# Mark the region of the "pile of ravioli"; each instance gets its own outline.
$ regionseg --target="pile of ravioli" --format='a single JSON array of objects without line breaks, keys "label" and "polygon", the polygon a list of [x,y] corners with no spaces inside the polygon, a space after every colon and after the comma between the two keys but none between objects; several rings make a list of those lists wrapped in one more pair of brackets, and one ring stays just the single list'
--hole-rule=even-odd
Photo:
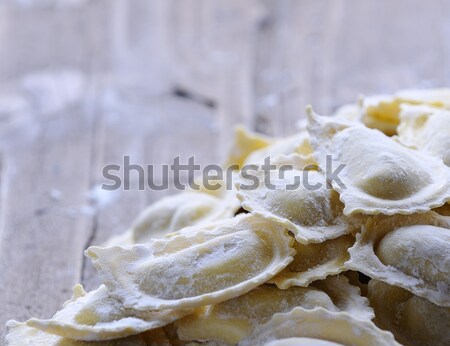
[{"label": "pile of ravioli", "polygon": [[[408,90],[391,95],[362,98],[357,104],[343,106],[332,116],[319,116],[307,107],[307,119],[298,123],[298,132],[289,138],[267,138],[239,128],[225,166],[252,167],[256,187],[248,190],[243,170],[236,169],[231,189],[208,189],[204,186],[198,191],[187,191],[162,199],[144,210],[127,232],[110,240],[106,245],[89,247],[85,253],[94,265],[103,284],[92,292],[85,292],[81,285],[74,286],[73,295],[54,316],[48,319],[31,319],[23,323],[8,321],[6,346],[27,345],[262,345],[273,346],[302,345],[315,346],[358,345],[450,345],[450,335],[450,164],[450,89],[421,90]],[[268,156],[276,168],[270,172],[270,187],[261,165]],[[301,184],[292,190],[292,183],[307,174],[309,185]],[[335,180],[329,172],[345,164]]]}]

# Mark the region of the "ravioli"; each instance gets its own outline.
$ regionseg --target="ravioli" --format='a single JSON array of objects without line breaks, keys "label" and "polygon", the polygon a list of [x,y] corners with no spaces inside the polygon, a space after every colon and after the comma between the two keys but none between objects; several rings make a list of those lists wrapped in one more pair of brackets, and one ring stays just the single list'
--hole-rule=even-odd
[{"label": "ravioli", "polygon": [[249,336],[257,325],[267,322],[277,312],[288,312],[299,306],[305,309],[313,309],[317,307],[322,307],[330,311],[347,311],[354,316],[358,316],[363,319],[371,319],[375,316],[369,305],[367,298],[361,296],[358,288],[349,284],[348,279],[343,276],[335,276],[314,283],[314,286],[304,287],[292,287],[283,291],[271,285],[262,285],[244,295],[215,305],[203,307],[196,312],[177,321],[178,334],[182,340],[190,341],[195,340],[200,341],[213,340],[230,344],[235,344],[245,337]]},{"label": "ravioli", "polygon": [[342,346],[342,344],[328,341],[324,340],[308,338],[300,337],[296,337],[294,338],[289,338],[277,340],[267,343],[266,346]]},{"label": "ravioli", "polygon": [[192,308],[220,302],[243,294],[272,278],[292,261],[296,251],[291,247],[293,240],[283,227],[251,215],[246,215],[229,221],[209,230],[189,230],[169,238],[134,246],[105,248],[91,247],[85,252],[99,272],[101,278],[111,292],[123,301],[124,306],[138,310],[153,309],[171,309]]},{"label": "ravioli", "polygon": [[313,282],[309,287],[314,287],[318,288],[327,294],[340,311],[348,312],[353,318],[364,320],[372,320],[375,316],[374,312],[367,298],[361,295],[361,291],[359,287],[351,284],[349,278],[342,274],[340,275],[328,276],[326,279]]},{"label": "ravioli", "polygon": [[379,327],[392,332],[397,340],[406,346],[421,346],[425,345],[442,346],[447,346],[450,339],[450,308],[438,306],[423,298],[416,296],[410,292],[398,287],[389,285],[381,281],[371,280],[368,286],[368,296],[376,314],[375,322]]},{"label": "ravioli", "polygon": [[306,245],[295,242],[293,247],[297,252],[292,262],[279,274],[269,281],[276,284],[281,289],[286,289],[292,286],[301,286],[306,287],[312,282],[318,280],[323,279],[330,275],[338,274],[346,269],[344,264],[350,257],[347,250],[354,244],[355,238],[351,235],[345,235],[338,238],[325,241],[322,243],[311,243]]},{"label": "ravioli", "polygon": [[266,345],[281,340],[292,338],[304,337],[316,340],[323,340],[339,344],[337,345],[372,346],[385,346],[399,345],[390,332],[383,331],[376,327],[372,321],[356,319],[346,312],[334,312],[319,308],[308,310],[298,307],[287,313],[278,313],[274,315],[270,321],[257,327],[253,333],[239,344],[241,346],[249,346]]},{"label": "ravioli", "polygon": [[31,319],[25,323],[29,326],[50,333],[71,339],[92,341],[99,340],[107,340],[120,338],[141,333],[145,331],[158,328],[166,325],[192,312],[191,310],[180,310],[140,311],[124,308],[121,302],[110,295],[106,287],[103,284],[101,287],[65,304],[62,310],[56,313],[51,319],[47,320]]},{"label": "ravioli", "polygon": [[397,129],[399,140],[406,145],[413,146],[419,150],[442,159],[447,166],[450,166],[450,110],[444,110],[428,106],[402,106],[400,114],[400,123]]},{"label": "ravioli", "polygon": [[234,142],[231,147],[228,153],[228,157],[223,167],[228,167],[234,165],[242,166],[249,155],[255,151],[262,149],[268,146],[274,142],[274,140],[262,135],[248,131],[247,129],[241,126],[237,126],[235,130],[235,135]]},{"label": "ravioli", "polygon": [[274,158],[277,156],[282,155],[298,154],[304,157],[312,156],[312,149],[310,145],[308,131],[303,130],[292,136],[285,138],[276,140],[270,145],[264,148],[255,151],[248,156],[244,163],[246,165],[256,164],[258,165],[264,163],[264,160],[269,157]]},{"label": "ravioli", "polygon": [[28,326],[26,324],[15,321],[9,321],[6,326],[7,332],[5,339],[5,346],[86,346],[149,346],[144,336],[138,335],[115,340],[101,341],[84,341],[74,340],[48,333],[42,331]]},{"label": "ravioli", "polygon": [[396,129],[399,123],[399,116],[401,105],[407,104],[416,105],[424,104],[436,107],[446,108],[450,108],[450,89],[431,89],[429,90],[405,90],[397,92],[395,95],[377,95],[364,98],[362,104],[361,111],[363,115],[362,118],[364,124],[370,128],[378,129],[388,135],[391,136],[396,134]]},{"label": "ravioli", "polygon": [[215,197],[202,192],[189,192],[188,191],[175,195],[166,197],[153,204],[144,210],[137,218],[131,228],[132,230],[134,243],[145,243],[149,241],[153,238],[161,237],[188,226],[197,225],[204,225],[211,221],[232,217],[235,211],[234,208],[228,208],[221,199]]},{"label": "ravioli", "polygon": [[[294,233],[296,239],[300,244],[318,243],[344,235],[356,232],[361,224],[354,218],[350,219],[343,215],[344,205],[340,202],[338,193],[327,187],[325,176],[320,172],[308,169],[313,167],[312,161],[299,158],[295,156],[290,156],[291,166],[295,169],[283,170],[275,170],[270,172],[270,185],[266,184],[266,172],[261,169],[255,171],[254,176],[258,178],[258,183],[255,187],[245,181],[243,175],[238,186],[237,196],[241,202],[242,207],[253,214],[282,225]],[[289,164],[289,160],[285,159],[283,164]]]},{"label": "ravioli", "polygon": [[243,295],[221,303],[204,307],[197,312],[176,322],[178,333],[181,340],[192,341],[205,341],[212,340],[234,345],[249,335],[257,325],[268,321],[275,312],[287,312],[298,306],[310,309],[320,306],[333,311],[339,311],[326,293],[316,288],[291,287],[287,290],[280,290],[271,285],[263,285]]},{"label": "ravioli", "polygon": [[322,168],[327,166],[327,155],[331,155],[331,161],[334,168],[340,167],[337,176],[327,177],[335,190],[340,194],[340,200],[345,204],[344,215],[366,214],[370,215],[381,214],[391,215],[396,214],[412,214],[418,212],[425,212],[442,205],[450,200],[450,171],[441,160],[420,152],[408,148],[394,141],[380,132],[349,122],[322,117],[313,114],[312,109],[308,107],[309,129],[315,158]]},{"label": "ravioli", "polygon": [[349,251],[351,259],[345,264],[347,268],[360,271],[374,279],[384,281],[389,284],[401,287],[440,306],[450,307],[450,255],[448,251],[450,247],[450,219],[432,212],[425,214],[416,214],[408,216],[377,217],[370,219],[364,227],[362,233],[357,235],[357,241]]}]

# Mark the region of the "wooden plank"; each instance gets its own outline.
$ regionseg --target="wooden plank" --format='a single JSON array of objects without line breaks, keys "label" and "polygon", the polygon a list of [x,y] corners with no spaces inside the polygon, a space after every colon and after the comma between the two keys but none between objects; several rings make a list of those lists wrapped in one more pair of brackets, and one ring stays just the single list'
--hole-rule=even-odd
[{"label": "wooden plank", "polygon": [[0,303],[2,307],[0,322],[2,333],[6,320],[11,319],[23,320],[33,316],[45,317],[51,315],[70,294],[70,287],[78,281],[82,260],[82,253],[91,225],[91,217],[83,212],[89,185],[89,174],[91,159],[92,114],[83,112],[82,105],[78,104],[50,118],[35,121],[11,133],[5,144],[2,159],[2,226],[0,248]]}]

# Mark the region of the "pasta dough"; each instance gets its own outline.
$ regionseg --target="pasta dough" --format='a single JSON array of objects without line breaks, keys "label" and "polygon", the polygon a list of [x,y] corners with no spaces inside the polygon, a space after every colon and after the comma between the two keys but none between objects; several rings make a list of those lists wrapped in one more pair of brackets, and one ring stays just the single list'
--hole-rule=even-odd
[{"label": "pasta dough", "polygon": [[166,197],[153,204],[142,212],[131,227],[135,243],[145,243],[154,238],[160,237],[188,226],[197,225],[203,225],[215,220],[224,219],[233,216],[235,209],[224,207],[223,203],[220,199],[205,193],[197,192],[184,192],[173,196]]},{"label": "pasta dough", "polygon": [[325,278],[330,275],[338,274],[346,269],[344,264],[349,258],[348,249],[353,245],[355,238],[351,235],[346,235],[338,238],[325,241],[322,243],[304,245],[297,242],[294,243],[294,248],[297,253],[292,261],[283,271],[269,281],[275,284],[281,289],[285,289],[294,286],[308,286],[311,282]]},{"label": "pasta dough", "polygon": [[[135,246],[105,248],[91,247],[86,252],[99,272],[103,281],[111,292],[123,301],[124,306],[139,310],[150,309],[187,308],[216,303],[241,295],[265,282],[282,270],[292,261],[295,251],[291,246],[293,241],[284,228],[264,220],[248,215],[228,222],[208,231],[188,231],[170,238]],[[177,244],[189,244],[188,247],[177,248]]]},{"label": "pasta dough", "polygon": [[270,321],[256,328],[252,335],[241,342],[239,346],[250,346],[265,345],[271,342],[284,339],[298,337],[305,337],[315,339],[328,341],[343,345],[368,346],[387,346],[400,345],[395,340],[391,333],[378,329],[371,321],[355,319],[347,313],[343,312],[334,312],[319,308],[308,310],[298,307],[287,313],[279,313],[274,315]]},{"label": "pasta dough", "polygon": [[249,131],[242,126],[238,126],[235,130],[235,137],[234,142],[230,150],[229,149],[228,157],[224,166],[227,167],[233,165],[237,165],[240,167],[243,165],[247,157],[252,153],[256,151],[264,148],[268,146],[273,143],[273,140],[266,137]]},{"label": "pasta dough", "polygon": [[399,286],[438,305],[450,307],[449,281],[450,277],[450,256],[448,250],[450,246],[450,219],[431,212],[425,214],[418,214],[407,216],[378,217],[369,220],[363,229],[362,233],[358,235],[355,245],[349,250],[351,258],[346,264],[347,268],[361,271],[372,278],[384,281],[392,285]]},{"label": "pasta dough", "polygon": [[407,148],[397,143],[376,130],[369,129],[351,122],[333,120],[315,115],[309,107],[308,112],[310,121],[309,128],[315,157],[321,167],[327,167],[326,156],[330,155],[334,167],[345,165],[338,175],[339,180],[334,178],[331,183],[345,205],[344,215],[352,215],[360,213],[372,215],[377,214],[412,214],[418,212],[425,212],[433,208],[441,206],[450,199],[450,170],[440,160],[422,153]]},{"label": "pasta dough", "polygon": [[280,290],[273,286],[269,285],[263,285],[242,296],[214,305],[204,307],[197,312],[178,321],[176,324],[178,328],[178,334],[182,340],[193,341],[193,340],[202,341],[214,340],[223,342],[229,344],[236,344],[242,339],[250,334],[255,327],[259,324],[267,322],[275,312],[287,312],[295,307],[300,306],[310,309],[320,306],[333,311],[338,311],[338,309],[333,303],[326,293],[316,288],[311,288],[293,287],[287,290]]},{"label": "pasta dough", "polygon": [[298,154],[304,157],[309,157],[312,153],[312,149],[310,145],[308,131],[303,130],[298,133],[292,136],[282,139],[278,139],[272,144],[264,148],[255,151],[247,157],[245,161],[245,165],[256,164],[262,164],[267,157],[274,158],[280,155]]},{"label": "pasta dough", "polygon": [[141,333],[145,331],[158,328],[168,324],[192,312],[191,310],[138,311],[129,309],[125,309],[120,301],[110,295],[106,287],[102,285],[100,288],[70,301],[65,304],[63,309],[55,314],[51,319],[47,320],[30,319],[27,323],[28,326],[61,336],[66,338],[91,341],[96,340],[107,340],[124,337]]},{"label": "pasta dough", "polygon": [[44,332],[28,326],[24,323],[20,323],[15,321],[9,321],[7,324],[7,334],[5,338],[5,346],[148,346],[145,337],[139,335],[125,338],[106,341],[95,342],[74,340],[65,338],[52,334]]},{"label": "pasta dough", "polygon": [[204,307],[197,312],[176,322],[181,340],[196,340],[200,341],[211,340],[221,341],[230,344],[235,344],[252,332],[257,325],[267,322],[277,312],[288,312],[294,308],[299,306],[305,309],[313,309],[317,307],[322,307],[330,311],[347,311],[354,316],[358,316],[363,319],[370,319],[374,317],[373,311],[369,306],[368,300],[360,295],[358,288],[349,284],[348,279],[343,276],[335,276],[322,281],[317,281],[316,285],[305,288],[301,287],[292,287],[286,290],[282,290],[270,285],[263,285],[241,296],[216,305]]},{"label": "pasta dough", "polygon": [[397,129],[400,141],[406,145],[412,146],[431,155],[441,158],[447,166],[450,166],[450,110],[443,110],[427,106],[403,106],[400,115],[400,124]]},{"label": "pasta dough", "polygon": [[370,128],[378,129],[386,134],[391,136],[396,134],[396,129],[399,123],[399,115],[401,106],[405,104],[418,105],[422,104],[429,105],[436,107],[446,108],[450,108],[450,89],[433,89],[429,90],[405,90],[397,92],[395,95],[379,95],[368,97],[363,99],[361,110],[363,123]]},{"label": "pasta dough", "polygon": [[[270,187],[265,184],[266,174],[263,170],[256,171],[255,175],[258,179],[258,185],[254,188],[244,188],[245,181],[238,184],[238,197],[241,201],[243,208],[258,216],[280,224],[293,232],[297,241],[303,244],[318,243],[347,234],[356,232],[359,228],[360,224],[356,218],[349,219],[343,215],[343,205],[340,201],[337,193],[331,189],[327,188],[327,183],[324,175],[318,171],[310,170],[303,170],[303,168],[312,167],[311,160],[302,160],[297,157],[294,169],[271,171]],[[289,164],[289,160],[285,159],[283,164]],[[295,156],[289,159],[294,162]]]},{"label": "pasta dough", "polygon": [[391,331],[395,336],[397,340],[406,346],[422,346],[426,345],[441,346],[448,345],[450,338],[450,308],[442,307],[438,306],[399,287],[391,286],[381,281],[371,280],[368,286],[368,294],[370,301],[376,312],[376,318],[375,322],[382,328]]}]

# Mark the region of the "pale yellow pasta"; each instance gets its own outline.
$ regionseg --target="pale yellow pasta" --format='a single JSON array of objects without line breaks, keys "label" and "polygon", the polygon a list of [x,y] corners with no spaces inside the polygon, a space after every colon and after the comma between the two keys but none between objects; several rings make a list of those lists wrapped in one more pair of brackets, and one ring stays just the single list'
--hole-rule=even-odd
[{"label": "pale yellow pasta", "polygon": [[104,341],[84,341],[74,340],[48,333],[42,331],[28,326],[24,323],[20,323],[15,321],[9,321],[6,326],[7,330],[7,334],[5,338],[5,346],[149,346],[144,336],[138,335],[119,339]]},{"label": "pale yellow pasta", "polygon": [[269,281],[275,283],[279,288],[284,289],[294,286],[301,286],[306,287],[312,282],[318,280],[323,279],[330,275],[334,275],[346,270],[344,264],[349,258],[348,249],[354,244],[355,238],[351,235],[345,235],[334,239],[328,240],[321,243],[311,243],[306,245],[295,242],[293,247],[297,252],[293,260],[283,271]]},{"label": "pale yellow pasta", "polygon": [[249,131],[245,128],[241,126],[237,126],[235,130],[235,136],[234,141],[228,153],[228,157],[223,167],[228,167],[232,165],[237,165],[240,167],[243,165],[247,157],[252,153],[256,151],[264,148],[272,144],[274,140],[259,134],[253,133]]},{"label": "pale yellow pasta", "polygon": [[230,344],[235,344],[250,334],[256,326],[269,320],[275,312],[287,312],[298,306],[309,309],[320,306],[333,311],[339,311],[326,293],[316,288],[291,287],[287,290],[280,290],[270,285],[263,285],[239,297],[214,305],[204,307],[195,313],[176,322],[180,339],[188,341],[218,341]]},{"label": "pale yellow pasta", "polygon": [[435,107],[450,108],[450,89],[431,89],[429,90],[406,90],[400,91],[393,95],[377,95],[364,98],[362,104],[361,110],[362,114],[362,119],[365,125],[371,128],[377,129],[390,136],[396,134],[396,129],[399,123],[399,116],[401,105],[406,104],[416,105],[421,104],[430,105]]},{"label": "pale yellow pasta", "polygon": [[371,280],[368,285],[368,296],[376,314],[375,322],[380,328],[391,331],[399,342],[406,346],[423,346],[427,345],[440,346],[447,346],[450,339],[450,308],[438,306],[423,298],[416,296],[410,292],[399,287],[389,285],[381,281]]},{"label": "pale yellow pasta", "polygon": [[285,170],[274,170],[270,172],[270,185],[266,185],[266,172],[260,169],[255,171],[254,175],[258,180],[257,186],[247,182],[243,178],[238,186],[238,196],[243,208],[258,216],[280,224],[293,232],[297,241],[303,244],[318,243],[344,235],[356,232],[360,227],[359,219],[344,217],[343,212],[344,205],[339,201],[339,195],[328,186],[324,175],[320,172],[308,169],[315,167],[311,160],[294,161],[295,156],[289,158],[292,162],[287,159],[283,160],[277,159],[277,165],[290,163],[293,169]]},{"label": "pale yellow pasta", "polygon": [[327,294],[331,299],[333,303],[337,306],[339,310],[349,313],[354,318],[364,320],[370,320],[374,318],[374,311],[370,306],[367,297],[362,296],[360,288],[350,283],[349,279],[345,275],[339,274],[341,275],[328,276],[326,279],[313,282],[309,287],[314,287],[318,288]]},{"label": "pale yellow pasta", "polygon": [[137,218],[131,228],[133,236],[134,243],[144,243],[150,241],[151,239],[161,237],[188,226],[199,225],[205,225],[212,221],[228,218],[234,216],[235,208],[229,207],[220,199],[205,193],[189,191],[166,197],[156,202],[144,210]]},{"label": "pale yellow pasta", "polygon": [[331,183],[333,187],[339,194],[345,206],[344,215],[365,214],[384,214],[388,215],[399,214],[412,214],[418,212],[425,212],[442,205],[450,200],[450,171],[441,160],[420,152],[408,148],[398,143],[376,130],[369,129],[352,122],[317,116],[309,107],[308,111],[310,123],[308,128],[311,136],[311,142],[314,148],[314,156],[322,168],[327,166],[327,155],[331,155],[331,162],[335,168],[341,166],[341,170]]},{"label": "pale yellow pasta", "polygon": [[265,148],[260,149],[255,151],[248,156],[244,163],[245,165],[256,164],[262,164],[267,157],[274,158],[279,155],[283,155],[298,154],[308,158],[312,153],[312,149],[309,142],[309,136],[307,130],[303,130],[298,133],[292,136],[286,138],[275,140],[275,142]]},{"label": "pale yellow pasta", "polygon": [[294,338],[289,338],[277,340],[275,340],[264,345],[267,346],[342,346],[342,344],[328,341],[324,340],[308,338],[304,337],[292,337]]},{"label": "pale yellow pasta", "polygon": [[25,323],[29,326],[47,332],[71,339],[92,341],[99,340],[107,340],[119,338],[137,334],[164,326],[192,312],[191,310],[182,310],[140,311],[124,308],[119,300],[111,296],[105,286],[101,287],[80,297],[73,299],[65,304],[63,309],[55,314],[52,318],[47,320],[31,319]]},{"label": "pale yellow pasta", "polygon": [[305,337],[318,340],[323,340],[333,342],[339,345],[358,346],[388,346],[399,345],[390,332],[383,331],[376,327],[372,321],[356,319],[346,312],[334,312],[319,308],[311,310],[305,310],[299,306],[288,313],[278,313],[274,315],[270,321],[257,327],[251,335],[239,344],[241,346],[252,346],[267,345],[268,343],[289,338]]},{"label": "pale yellow pasta", "polygon": [[200,230],[195,232],[190,231],[169,238],[140,245],[107,248],[91,247],[86,252],[97,269],[103,281],[111,292],[123,301],[124,306],[140,310],[147,309],[188,308],[217,303],[243,294],[272,278],[292,261],[296,251],[291,247],[293,240],[282,227],[251,215],[247,215],[236,219],[230,219],[229,223],[207,231]]},{"label": "pale yellow pasta", "polygon": [[447,166],[450,166],[450,110],[444,110],[428,106],[402,106],[400,114],[400,123],[397,129],[399,140],[406,145],[412,146],[431,155],[441,158]]},{"label": "pale yellow pasta", "polygon": [[354,246],[349,250],[351,259],[345,265],[350,269],[357,270],[371,277],[405,289],[438,305],[450,307],[450,255],[448,251],[450,247],[450,219],[432,212],[424,214],[416,214],[408,216],[399,215],[388,217],[378,217],[370,219],[364,227],[362,233],[357,235],[357,240]]}]

